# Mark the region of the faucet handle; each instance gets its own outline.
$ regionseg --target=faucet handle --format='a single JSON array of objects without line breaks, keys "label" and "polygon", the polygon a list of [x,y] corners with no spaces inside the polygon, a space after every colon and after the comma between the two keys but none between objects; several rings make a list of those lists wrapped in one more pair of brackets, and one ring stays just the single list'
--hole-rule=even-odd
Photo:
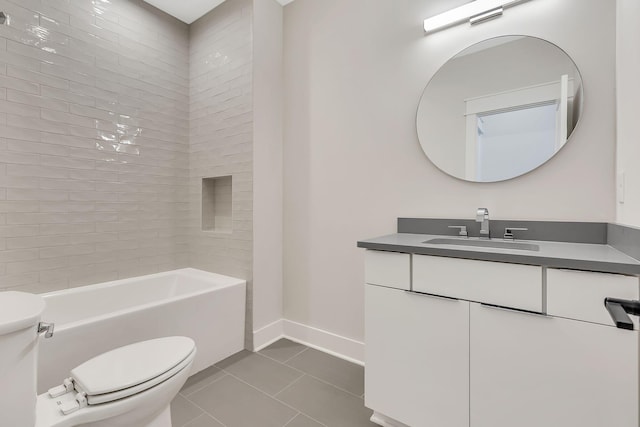
[{"label": "faucet handle", "polygon": [[53,337],[54,333],[55,324],[51,323],[39,322],[37,328],[37,332],[38,334],[45,333],[45,338],[49,338]]},{"label": "faucet handle", "polygon": [[476,222],[482,222],[489,217],[489,212],[487,208],[478,208],[476,214]]},{"label": "faucet handle", "polygon": [[448,228],[454,229],[458,229],[460,230],[458,234],[461,236],[466,237],[468,236],[467,227],[465,226],[448,226]]},{"label": "faucet handle", "polygon": [[514,236],[513,232],[516,231],[528,231],[528,228],[507,227],[506,227],[505,232],[503,238],[506,240],[514,240]]}]

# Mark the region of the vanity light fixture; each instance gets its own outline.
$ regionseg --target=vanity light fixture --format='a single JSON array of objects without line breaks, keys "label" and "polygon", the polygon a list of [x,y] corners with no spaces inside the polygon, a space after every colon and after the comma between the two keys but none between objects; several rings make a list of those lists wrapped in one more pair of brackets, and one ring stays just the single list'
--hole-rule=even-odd
[{"label": "vanity light fixture", "polygon": [[505,8],[517,5],[529,0],[476,0],[456,8],[424,20],[424,29],[427,34],[430,34],[445,28],[453,26],[461,23],[467,21],[472,25],[479,23],[501,16]]}]

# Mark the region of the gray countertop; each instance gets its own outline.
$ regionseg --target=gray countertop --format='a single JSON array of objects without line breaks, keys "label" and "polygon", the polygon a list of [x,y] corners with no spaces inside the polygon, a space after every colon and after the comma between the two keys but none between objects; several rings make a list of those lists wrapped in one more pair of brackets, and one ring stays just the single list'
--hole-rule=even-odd
[{"label": "gray countertop", "polygon": [[[368,249],[409,253],[479,260],[503,262],[551,267],[635,275],[640,275],[640,261],[606,244],[521,240],[515,242],[532,243],[539,246],[539,251],[533,251],[514,249],[475,247],[441,244],[428,244],[423,242],[435,238],[453,238],[449,236],[425,234],[397,233],[375,238],[359,241],[358,247]],[[460,236],[461,241],[467,240]]]}]

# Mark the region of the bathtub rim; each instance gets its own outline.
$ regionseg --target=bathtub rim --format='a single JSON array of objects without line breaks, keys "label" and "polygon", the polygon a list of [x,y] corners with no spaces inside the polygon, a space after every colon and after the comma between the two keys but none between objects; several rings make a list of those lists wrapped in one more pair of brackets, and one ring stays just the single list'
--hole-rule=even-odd
[{"label": "bathtub rim", "polygon": [[[52,297],[72,293],[77,294],[88,293],[95,289],[101,289],[117,287],[140,278],[150,279],[169,276],[173,274],[182,273],[204,276],[209,276],[213,279],[212,286],[204,289],[157,300],[143,304],[139,304],[119,310],[111,311],[105,314],[93,316],[70,322],[55,324],[55,331],[60,332],[82,325],[88,325],[120,316],[139,311],[143,311],[151,308],[160,307],[173,303],[224,289],[240,286],[246,287],[247,280],[210,272],[193,268],[183,268],[168,271],[98,283],[63,289],[45,293],[39,294],[46,301],[47,297]],[[42,315],[44,321],[55,321],[55,319],[47,319],[46,308]],[[220,279],[221,283],[214,281]]]}]

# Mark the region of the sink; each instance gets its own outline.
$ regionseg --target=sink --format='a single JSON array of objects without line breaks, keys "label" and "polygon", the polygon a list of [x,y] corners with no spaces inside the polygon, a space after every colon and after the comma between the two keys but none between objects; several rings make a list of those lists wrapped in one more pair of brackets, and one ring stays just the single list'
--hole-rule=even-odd
[{"label": "sink", "polygon": [[465,246],[507,249],[533,251],[539,251],[539,246],[535,244],[516,242],[493,240],[481,240],[442,238],[435,238],[422,242],[426,244],[447,245]]}]

